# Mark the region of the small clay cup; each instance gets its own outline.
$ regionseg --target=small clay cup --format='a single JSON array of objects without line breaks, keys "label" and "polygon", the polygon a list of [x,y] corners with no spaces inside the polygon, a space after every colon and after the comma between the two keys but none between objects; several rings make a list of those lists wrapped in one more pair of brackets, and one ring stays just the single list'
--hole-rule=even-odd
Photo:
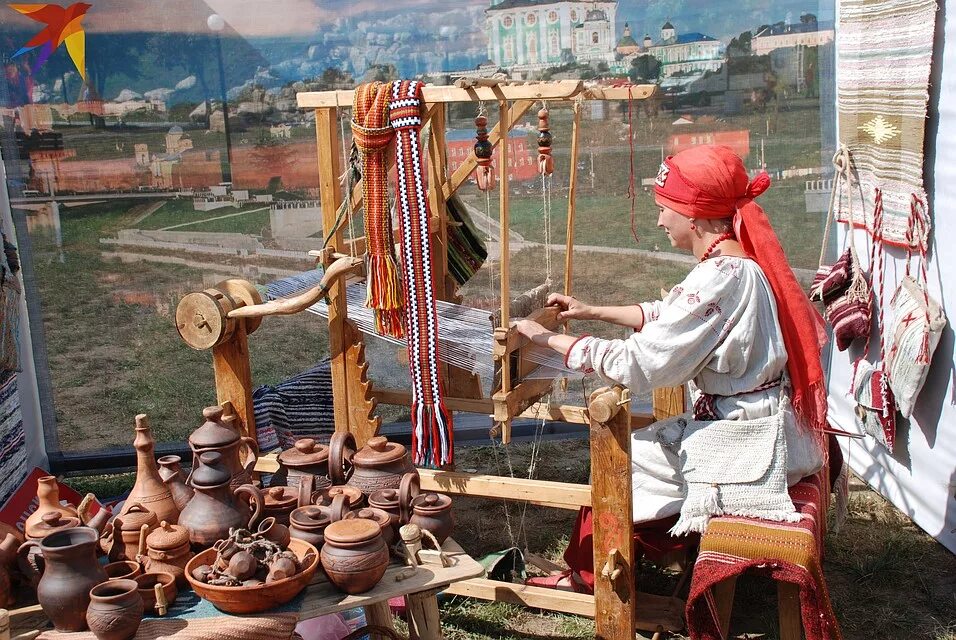
[{"label": "small clay cup", "polygon": [[144,609],[143,601],[138,591],[138,583],[133,580],[124,579],[122,580],[109,580],[92,588],[90,592],[91,602],[87,610],[86,617],[88,626],[98,640],[130,640],[136,633],[142,620]]},{"label": "small clay cup", "polygon": [[143,601],[145,613],[160,615],[156,608],[157,602],[155,590],[156,585],[161,585],[168,606],[172,606],[178,594],[176,579],[172,574],[164,572],[158,572],[154,573],[145,573],[137,577],[138,591]]},{"label": "small clay cup", "polygon": [[137,562],[130,560],[123,560],[107,564],[104,568],[109,579],[114,580],[128,579],[133,580],[142,574],[142,566]]},{"label": "small clay cup", "polygon": [[279,523],[275,517],[268,517],[261,521],[257,529],[257,535],[262,538],[276,543],[283,549],[287,549],[291,538],[290,528],[284,524]]}]

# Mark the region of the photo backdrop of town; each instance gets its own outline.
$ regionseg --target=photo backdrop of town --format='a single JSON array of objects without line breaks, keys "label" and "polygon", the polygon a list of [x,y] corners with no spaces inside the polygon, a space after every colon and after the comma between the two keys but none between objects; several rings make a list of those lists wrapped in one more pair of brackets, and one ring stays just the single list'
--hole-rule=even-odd
[{"label": "photo backdrop of town", "polygon": [[[55,446],[72,451],[127,445],[132,416],[148,412],[161,439],[181,438],[198,424],[201,408],[215,401],[209,352],[192,352],[177,336],[172,318],[180,296],[236,276],[260,285],[313,267],[305,252],[322,247],[313,113],[296,108],[296,92],[351,88],[362,81],[418,77],[439,85],[457,78],[501,74],[519,80],[580,79],[597,83],[652,83],[660,86],[653,100],[584,103],[578,173],[573,292],[590,301],[617,305],[649,299],[678,282],[692,265],[689,256],[675,253],[656,226],[657,210],[649,190],[662,157],[703,142],[730,145],[753,172],[766,168],[775,183],[761,199],[800,277],[807,278],[816,265],[829,194],[834,133],[833,3],[798,0],[627,1],[411,0],[402,3],[226,0],[207,1],[94,0],[86,16],[86,81],[78,73],[63,46],[35,69],[36,52],[10,57],[43,27],[6,7],[0,8],[0,34],[6,81],[0,83],[3,157],[18,233],[38,295],[31,334],[45,352],[55,411]],[[539,284],[546,278],[543,242],[550,228],[555,282],[563,278],[572,110],[557,105],[550,110],[555,162],[549,217],[537,165],[534,109],[508,136],[514,292]],[[254,382],[270,386],[310,367],[328,353],[322,319],[303,316],[267,320],[251,340]],[[490,262],[464,289],[466,303],[487,306],[494,302],[498,242],[497,203],[468,183],[459,193],[489,246]],[[453,171],[471,154],[478,105],[460,104],[448,108],[448,164]],[[373,343],[372,377],[394,386],[408,383],[401,355]],[[618,335],[606,328],[581,325],[572,329]],[[488,104],[490,125],[497,121],[497,105]]]}]

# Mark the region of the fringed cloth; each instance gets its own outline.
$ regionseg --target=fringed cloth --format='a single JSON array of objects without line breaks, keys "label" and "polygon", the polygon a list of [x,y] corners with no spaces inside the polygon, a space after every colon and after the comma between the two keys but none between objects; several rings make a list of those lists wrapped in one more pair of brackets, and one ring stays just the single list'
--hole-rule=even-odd
[{"label": "fringed cloth", "polygon": [[387,188],[387,172],[385,154],[394,132],[387,122],[390,85],[377,82],[358,85],[354,94],[352,129],[354,143],[361,154],[365,234],[367,238],[367,306],[374,309],[376,332],[398,338],[403,337],[402,316],[403,299],[395,257]]},{"label": "fringed cloth", "polygon": [[822,568],[823,545],[828,500],[826,470],[821,471],[791,487],[789,493],[802,519],[797,523],[775,522],[732,516],[713,518],[700,542],[700,552],[696,561],[686,609],[687,626],[691,637],[703,640],[717,640],[721,637],[712,588],[725,579],[739,576],[749,569],[755,569],[776,580],[796,584],[800,589],[801,616],[806,640],[842,640],[842,635],[832,608]]},{"label": "fringed cloth", "polygon": [[[133,640],[163,640],[167,639],[186,640],[259,640],[266,638],[277,640],[291,639],[299,616],[295,613],[277,613],[259,616],[237,616],[222,614],[216,617],[202,618],[144,618]],[[92,632],[65,633],[54,631],[47,631],[38,636],[38,640],[96,640]]]},{"label": "fringed cloth", "polygon": [[403,80],[392,82],[389,119],[396,134],[397,193],[406,297],[406,331],[412,387],[412,445],[413,461],[416,465],[439,466],[451,463],[453,456],[452,414],[445,407],[442,400],[443,392],[439,373],[437,312],[435,300],[428,200],[425,184],[420,135],[422,123],[421,82]]}]

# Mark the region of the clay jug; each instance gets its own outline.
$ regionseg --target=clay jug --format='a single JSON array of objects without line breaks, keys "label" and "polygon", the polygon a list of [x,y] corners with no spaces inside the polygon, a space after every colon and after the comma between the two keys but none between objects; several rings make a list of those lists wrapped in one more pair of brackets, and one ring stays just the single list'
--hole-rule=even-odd
[{"label": "clay jug", "polygon": [[174,502],[180,511],[184,508],[192,496],[192,492],[186,483],[186,476],[182,471],[181,464],[182,458],[177,455],[169,455],[158,458],[157,462],[159,466],[159,473],[162,480],[169,490],[172,496]]},{"label": "clay jug", "polygon": [[145,556],[138,554],[137,559],[149,573],[167,573],[173,575],[179,587],[186,587],[188,583],[185,577],[185,566],[193,556],[190,547],[189,531],[180,525],[174,525],[163,521],[146,539],[147,552]]},{"label": "clay jug", "polygon": [[325,542],[320,553],[321,563],[330,581],[339,589],[350,594],[364,593],[374,587],[385,573],[389,562],[389,552],[381,533],[381,526],[375,521],[358,518],[336,521],[325,528]]},{"label": "clay jug", "polygon": [[140,625],[144,611],[144,602],[138,591],[139,585],[134,579],[108,580],[92,588],[90,592],[90,602],[86,615],[89,627],[98,640],[128,640],[135,635]]},{"label": "clay jug", "polygon": [[66,632],[83,631],[86,627],[85,613],[90,602],[90,590],[99,583],[106,581],[107,574],[96,558],[98,532],[88,527],[80,526],[50,534],[40,542],[29,540],[18,549],[18,558],[25,559],[32,548],[39,548],[39,558],[42,568],[25,562],[20,565],[31,575],[42,574],[37,589],[37,598],[44,612],[53,623],[57,631]]},{"label": "clay jug", "polygon": [[174,502],[170,491],[160,476],[154,456],[154,440],[151,434],[146,414],[138,414],[135,419],[136,424],[135,429],[136,434],[133,443],[137,457],[137,472],[134,486],[119,515],[125,515],[133,504],[139,504],[155,514],[158,522],[162,520],[175,523],[178,519],[179,510]]},{"label": "clay jug", "polygon": [[24,524],[24,533],[29,538],[35,538],[33,528],[41,522],[43,514],[53,511],[59,512],[65,517],[76,517],[76,510],[73,506],[60,504],[58,485],[55,476],[43,476],[38,479],[37,496],[39,504],[36,510],[27,519]]},{"label": "clay jug", "polygon": [[102,533],[112,516],[111,510],[101,505],[96,513],[91,515],[92,508],[96,499],[94,493],[87,493],[77,508],[77,515],[83,525],[88,526]]},{"label": "clay jug", "polygon": [[[180,515],[179,524],[188,530],[191,543],[198,548],[208,548],[219,540],[227,538],[231,528],[253,529],[261,514],[263,507],[262,494],[253,485],[243,485],[233,490],[230,484],[230,475],[219,452],[209,451],[201,453],[191,476],[191,485],[194,490],[193,496]],[[248,504],[241,496],[248,496],[255,506],[250,519]]]},{"label": "clay jug", "polygon": [[399,443],[389,442],[384,436],[377,436],[370,439],[363,448],[356,452],[352,459],[353,471],[347,484],[361,490],[363,494],[368,495],[378,490],[387,488],[398,489],[403,475],[414,469],[404,446]]},{"label": "clay jug", "polygon": [[[224,462],[231,476],[230,483],[234,489],[245,484],[252,484],[253,480],[251,473],[259,454],[258,446],[254,438],[241,436],[236,423],[238,418],[234,415],[224,415],[223,407],[218,405],[204,408],[203,415],[206,421],[188,437],[190,447],[193,452],[193,468],[195,469],[198,456],[205,452],[218,452],[222,454]],[[241,450],[244,446],[249,450],[248,455],[242,460]]]}]

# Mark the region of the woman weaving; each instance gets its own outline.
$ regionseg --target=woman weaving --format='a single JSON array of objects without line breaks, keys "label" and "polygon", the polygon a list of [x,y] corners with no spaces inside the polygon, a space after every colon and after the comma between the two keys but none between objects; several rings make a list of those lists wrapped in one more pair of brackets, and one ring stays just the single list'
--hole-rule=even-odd
[{"label": "woman weaving", "polygon": [[[658,220],[674,247],[691,251],[700,261],[662,300],[622,307],[594,307],[564,295],[552,295],[548,301],[563,308],[559,318],[601,320],[635,329],[628,339],[613,340],[557,334],[527,319],[516,322],[517,330],[535,342],[563,354],[569,368],[597,373],[603,380],[628,386],[634,394],[691,382],[695,394],[693,412],[635,431],[632,440],[633,520],[639,530],[655,522],[658,539],[643,546],[669,546],[660,525],[674,535],[703,531],[710,516],[731,512],[786,521],[795,514],[785,488],[821,468],[827,400],[819,352],[824,340],[822,321],[796,280],[764,212],[753,200],[770,185],[765,172],[751,182],[740,158],[725,146],[696,146],[665,160],[655,181],[655,196],[660,212]],[[593,584],[589,512],[582,512],[566,556],[576,582],[557,576],[533,581],[537,584],[576,589]],[[775,459],[780,478],[775,487],[768,480]],[[727,476],[730,467],[743,469],[739,481]],[[702,474],[706,465],[717,465],[712,478]],[[774,436],[774,423],[784,436]],[[745,437],[738,442],[726,435]],[[766,439],[753,439],[765,431]]]}]

